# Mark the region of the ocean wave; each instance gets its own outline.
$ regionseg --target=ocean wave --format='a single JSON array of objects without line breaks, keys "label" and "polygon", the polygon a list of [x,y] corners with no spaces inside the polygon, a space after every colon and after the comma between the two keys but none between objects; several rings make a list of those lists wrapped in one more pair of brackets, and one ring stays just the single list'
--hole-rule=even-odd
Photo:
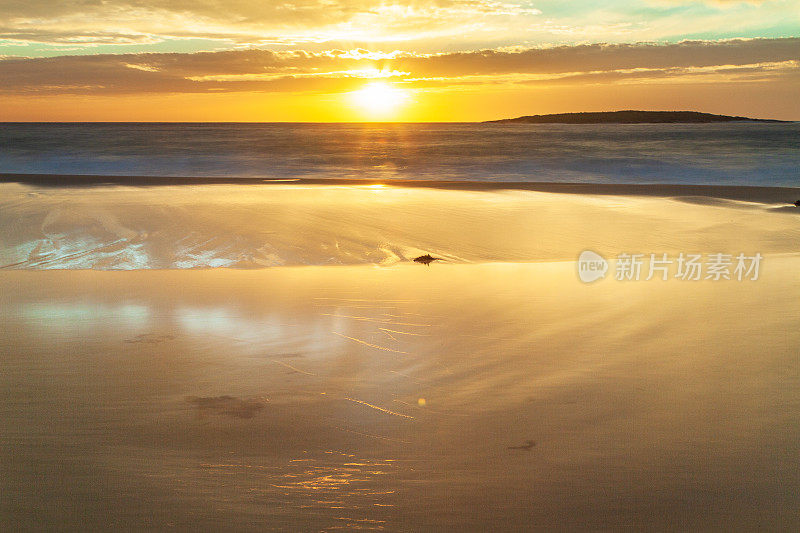
[{"label": "ocean wave", "polygon": [[0,173],[75,175],[234,177],[258,179],[325,179],[334,178],[400,180],[535,181],[613,183],[677,183],[788,186],[800,185],[796,172],[800,159],[797,141],[800,124],[729,123],[716,124],[565,125],[561,124],[36,124],[0,124]]}]

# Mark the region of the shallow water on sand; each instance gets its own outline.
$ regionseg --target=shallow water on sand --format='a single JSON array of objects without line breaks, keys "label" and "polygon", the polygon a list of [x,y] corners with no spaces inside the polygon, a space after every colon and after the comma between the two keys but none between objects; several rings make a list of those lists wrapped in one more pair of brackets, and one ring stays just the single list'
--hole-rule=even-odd
[{"label": "shallow water on sand", "polygon": [[773,197],[781,203],[764,203],[699,196],[662,197],[603,194],[603,186],[596,186],[597,194],[560,194],[530,190],[462,190],[384,186],[260,185],[215,185],[136,187],[114,186],[78,188],[35,187],[12,183],[0,184],[0,269],[92,269],[111,270],[216,268],[259,268],[306,265],[393,265],[428,253],[456,263],[557,261],[574,260],[586,247],[611,256],[623,251],[656,252],[795,252],[800,238],[800,211],[789,204],[800,192],[785,188]]}]

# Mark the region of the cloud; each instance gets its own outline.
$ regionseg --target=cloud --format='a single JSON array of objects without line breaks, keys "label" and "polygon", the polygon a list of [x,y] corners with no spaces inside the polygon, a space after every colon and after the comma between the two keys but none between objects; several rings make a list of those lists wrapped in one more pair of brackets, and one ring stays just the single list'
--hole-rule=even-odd
[{"label": "cloud", "polygon": [[698,67],[718,65],[736,65],[795,60],[800,58],[800,38],[716,41],[688,41],[672,44],[598,44],[556,47],[544,49],[529,49],[511,53],[494,50],[436,55],[424,58],[412,57],[400,60],[396,63],[398,70],[408,70],[422,75],[443,76],[457,76],[481,74],[530,73],[556,73],[598,71],[641,68]]},{"label": "cloud", "polygon": [[190,53],[154,53],[33,58],[7,58],[0,60],[0,94],[109,94],[226,92],[249,91],[276,92],[343,92],[362,86],[365,78],[384,78],[413,87],[437,87],[486,83],[612,83],[661,79],[756,79],[767,80],[797,74],[800,38],[716,41],[689,41],[672,44],[603,44],[431,54],[405,52],[373,53],[366,50],[330,50],[326,52],[250,50]]},{"label": "cloud", "polygon": [[186,40],[203,40],[206,49],[252,46],[292,47],[334,42],[370,44],[385,43],[418,51],[490,48],[504,45],[561,44],[585,42],[629,42],[658,39],[677,40],[682,35],[721,35],[760,36],[794,35],[800,26],[800,14],[788,0],[649,0],[640,5],[623,2],[600,3],[587,0],[556,2],[552,0],[297,0],[290,2],[257,0],[0,0],[0,47],[31,45],[48,51],[89,50],[102,46],[127,46],[139,51],[158,45],[160,50],[186,50]]},{"label": "cloud", "polygon": [[292,2],[277,2],[257,0],[70,0],[55,2],[48,0],[0,0],[0,38],[13,42],[30,42],[57,46],[72,45],[125,44],[187,38],[213,39],[246,44],[293,44],[334,40],[394,41],[462,34],[467,31],[496,29],[498,19],[507,23],[537,16],[540,12],[523,0],[420,0],[389,2],[381,0],[296,0]]},{"label": "cloud", "polygon": [[586,72],[562,75],[543,79],[525,80],[520,83],[529,84],[573,84],[577,82],[585,84],[610,83],[626,83],[669,82],[678,83],[689,82],[696,83],[706,81],[710,82],[751,81],[769,81],[781,77],[793,76],[796,80],[800,75],[800,63],[796,61],[787,61],[774,63],[734,66],[719,66],[695,68],[686,68],[676,67],[649,69],[626,69],[607,71]]}]

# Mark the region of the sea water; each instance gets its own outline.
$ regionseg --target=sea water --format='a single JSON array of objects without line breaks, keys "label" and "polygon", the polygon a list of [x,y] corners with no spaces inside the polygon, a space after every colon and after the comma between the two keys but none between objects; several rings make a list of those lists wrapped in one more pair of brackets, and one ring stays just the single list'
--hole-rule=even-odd
[{"label": "sea water", "polygon": [[800,123],[744,123],[684,124],[596,125],[443,123],[414,124],[170,123],[28,123],[0,124],[0,173],[82,175],[277,178],[311,178],[563,182],[626,183],[679,183],[733,185],[800,186]]}]

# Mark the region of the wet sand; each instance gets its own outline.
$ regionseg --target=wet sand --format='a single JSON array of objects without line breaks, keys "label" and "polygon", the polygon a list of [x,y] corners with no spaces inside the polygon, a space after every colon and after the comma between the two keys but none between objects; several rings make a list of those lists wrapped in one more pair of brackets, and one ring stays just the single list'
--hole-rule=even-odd
[{"label": "wet sand", "polygon": [[[409,206],[443,214],[423,231],[455,259],[426,266],[400,260],[386,267],[370,263],[249,269],[0,271],[0,469],[0,514],[4,528],[30,530],[142,529],[315,531],[369,529],[392,531],[583,530],[792,530],[800,526],[800,362],[797,357],[800,340],[800,254],[797,247],[800,219],[760,204],[692,203],[674,199],[522,192],[477,198],[471,192],[405,190],[401,205],[385,200],[370,220],[375,232]],[[578,279],[574,260],[583,246],[607,253],[680,251],[765,253],[758,281],[616,281],[612,277],[587,285]],[[334,201],[365,214],[373,191],[360,189]],[[444,220],[468,206],[472,232],[451,240],[466,219]],[[516,249],[506,221],[515,217],[525,224]],[[494,237],[506,261],[481,257]],[[401,234],[387,225],[382,236],[389,241]],[[314,242],[306,224],[302,243]],[[435,197],[455,202],[430,205]]]}]

